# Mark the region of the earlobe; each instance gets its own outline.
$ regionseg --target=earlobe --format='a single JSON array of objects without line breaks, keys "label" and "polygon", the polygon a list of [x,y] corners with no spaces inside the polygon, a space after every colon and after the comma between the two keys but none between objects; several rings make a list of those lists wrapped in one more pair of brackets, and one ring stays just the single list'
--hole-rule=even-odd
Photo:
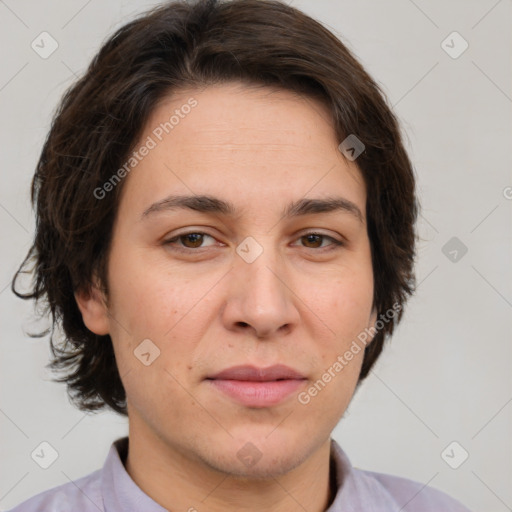
[{"label": "earlobe", "polygon": [[75,299],[82,315],[83,322],[89,330],[98,335],[108,335],[110,330],[109,323],[108,309],[105,302],[103,294],[98,287],[95,285],[88,290],[82,290],[74,293]]}]

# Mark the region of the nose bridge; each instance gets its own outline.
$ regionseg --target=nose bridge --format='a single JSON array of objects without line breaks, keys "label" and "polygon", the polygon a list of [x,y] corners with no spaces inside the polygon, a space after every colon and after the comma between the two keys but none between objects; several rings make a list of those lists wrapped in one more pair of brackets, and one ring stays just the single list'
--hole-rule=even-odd
[{"label": "nose bridge", "polygon": [[267,249],[254,261],[250,263],[243,261],[238,262],[238,268],[243,280],[248,286],[252,288],[253,293],[250,295],[270,295],[275,297],[283,292],[280,288],[283,286],[282,279],[278,279],[279,274],[282,273],[276,264],[276,256],[270,255]]},{"label": "nose bridge", "polygon": [[247,324],[254,328],[259,337],[280,329],[282,326],[291,325],[297,321],[298,315],[293,302],[293,295],[287,282],[289,280],[285,263],[278,253],[278,249],[272,241],[271,237],[260,237],[258,241],[249,237],[237,247],[237,256],[232,270],[234,274],[227,302],[227,319],[230,324]]},{"label": "nose bridge", "polygon": [[285,293],[283,281],[285,270],[281,260],[273,243],[271,237],[267,237],[264,242],[260,236],[260,243],[250,239],[241,243],[237,250],[239,257],[235,265],[235,271],[239,273],[241,278],[241,282],[244,283],[243,289],[247,294],[246,299],[252,299],[256,306],[260,307],[265,304],[264,301],[275,300],[282,298]]}]

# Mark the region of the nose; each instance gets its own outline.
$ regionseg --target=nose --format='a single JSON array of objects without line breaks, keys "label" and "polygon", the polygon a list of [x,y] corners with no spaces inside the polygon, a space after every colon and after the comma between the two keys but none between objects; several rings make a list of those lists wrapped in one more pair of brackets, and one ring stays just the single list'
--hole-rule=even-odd
[{"label": "nose", "polygon": [[287,272],[283,261],[275,256],[270,249],[266,248],[255,261],[249,263],[236,254],[234,264],[229,274],[229,282],[225,306],[222,315],[223,322],[227,329],[233,331],[246,332],[250,331],[256,338],[268,338],[290,333],[299,322],[299,312],[296,306],[299,299],[293,291],[293,280],[289,271]]}]

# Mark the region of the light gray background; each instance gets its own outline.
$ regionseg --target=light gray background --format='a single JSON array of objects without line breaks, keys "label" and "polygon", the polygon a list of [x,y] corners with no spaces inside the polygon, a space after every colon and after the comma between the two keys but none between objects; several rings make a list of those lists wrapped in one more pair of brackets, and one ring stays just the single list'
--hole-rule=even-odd
[{"label": "light gray background", "polygon": [[[444,490],[476,511],[497,512],[512,510],[512,455],[511,310],[512,306],[511,265],[511,172],[511,0],[386,0],[295,0],[291,3],[326,24],[351,48],[383,88],[403,124],[409,151],[417,172],[423,210],[419,225],[418,292],[406,310],[405,319],[373,372],[356,395],[347,415],[333,433],[357,467],[404,476]],[[139,12],[157,3],[143,0],[86,0],[58,1],[0,0],[0,139],[2,146],[0,153],[0,211],[2,262],[0,269],[1,339],[0,450],[0,510],[8,509],[36,493],[84,475],[102,466],[112,440],[127,433],[126,420],[112,413],[84,414],[69,405],[63,384],[52,383],[45,367],[49,357],[48,340],[33,340],[24,333],[37,327],[32,319],[32,305],[16,298],[9,289],[10,279],[26,253],[34,232],[34,220],[29,201],[29,184],[53,112],[63,92],[84,69],[107,36]],[[49,441],[60,453],[56,462],[44,471],[29,456],[42,441]],[[44,30],[59,42],[59,48],[45,61],[32,50],[31,42]],[[469,452],[469,458],[457,469],[450,468],[440,454],[454,440]],[[469,43],[469,48],[455,60],[441,48],[441,42],[455,30]],[[442,247],[454,236],[467,246],[468,253],[454,263],[443,254]],[[457,450],[449,453],[454,461],[460,456]]]}]

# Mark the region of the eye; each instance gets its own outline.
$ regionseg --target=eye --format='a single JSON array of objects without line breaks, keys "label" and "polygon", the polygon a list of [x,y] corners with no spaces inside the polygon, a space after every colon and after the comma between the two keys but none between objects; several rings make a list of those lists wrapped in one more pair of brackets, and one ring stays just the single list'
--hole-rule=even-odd
[{"label": "eye", "polygon": [[327,247],[322,244],[323,242],[328,240],[332,242],[326,246],[335,246],[331,248],[344,245],[341,241],[329,236],[322,233],[311,232],[302,235],[299,239],[304,243],[312,245],[305,247],[313,249],[323,248]]},{"label": "eye", "polygon": [[[201,249],[206,247],[215,245],[215,243],[211,243],[207,245],[202,245],[206,238],[215,241],[214,237],[203,232],[195,231],[193,232],[183,233],[163,242],[164,245],[171,246],[173,250],[188,252],[193,252],[193,249]],[[343,242],[325,234],[314,232],[310,232],[302,235],[298,238],[304,245],[304,247],[310,249],[325,249],[330,250],[345,244]],[[323,243],[327,241],[331,242],[326,245]]]},{"label": "eye", "polygon": [[202,248],[202,244],[206,236],[214,240],[212,236],[202,232],[190,232],[188,233],[184,233],[170,239],[164,242],[164,245],[172,245],[179,241],[183,243],[175,248],[181,250],[193,249]]}]

